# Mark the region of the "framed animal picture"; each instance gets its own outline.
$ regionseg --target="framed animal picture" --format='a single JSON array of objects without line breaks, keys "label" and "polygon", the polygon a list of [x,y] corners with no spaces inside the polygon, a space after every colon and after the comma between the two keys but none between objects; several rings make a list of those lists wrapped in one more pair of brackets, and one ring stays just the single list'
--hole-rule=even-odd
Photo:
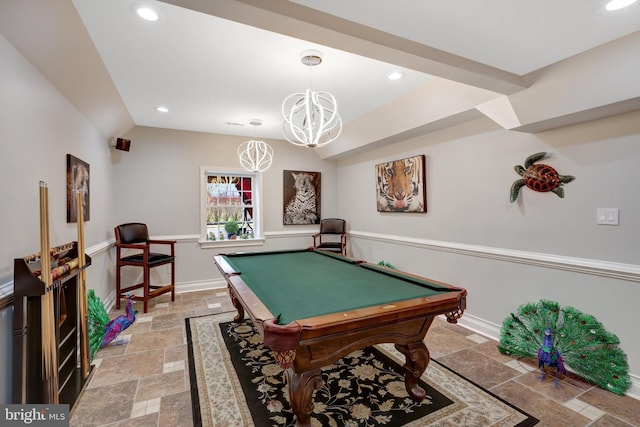
[{"label": "framed animal picture", "polygon": [[315,172],[283,170],[283,225],[308,224],[320,224],[321,180],[321,172]]},{"label": "framed animal picture", "polygon": [[82,196],[82,201],[83,217],[84,221],[89,221],[90,217],[89,168],[89,164],[70,154],[67,154],[67,171],[66,175],[67,187],[67,223],[72,223],[77,222],[78,215],[77,208],[77,192],[81,192]]},{"label": "framed animal picture", "polygon": [[376,165],[376,189],[377,211],[382,212],[417,212],[422,213],[426,212],[426,191],[425,158],[424,154],[415,156]]}]

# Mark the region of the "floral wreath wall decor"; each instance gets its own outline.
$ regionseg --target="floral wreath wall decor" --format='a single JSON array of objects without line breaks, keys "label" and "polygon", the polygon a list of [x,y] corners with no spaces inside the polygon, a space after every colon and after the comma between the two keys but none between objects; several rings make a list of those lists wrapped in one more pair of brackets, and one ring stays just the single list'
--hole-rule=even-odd
[{"label": "floral wreath wall decor", "polygon": [[510,198],[511,204],[517,200],[521,187],[525,186],[537,192],[554,192],[559,198],[564,198],[564,190],[561,186],[572,181],[576,178],[570,175],[561,175],[551,166],[544,164],[533,164],[547,156],[547,152],[540,152],[531,155],[525,159],[524,167],[520,165],[515,165],[514,170],[523,178],[517,180],[511,185]]}]

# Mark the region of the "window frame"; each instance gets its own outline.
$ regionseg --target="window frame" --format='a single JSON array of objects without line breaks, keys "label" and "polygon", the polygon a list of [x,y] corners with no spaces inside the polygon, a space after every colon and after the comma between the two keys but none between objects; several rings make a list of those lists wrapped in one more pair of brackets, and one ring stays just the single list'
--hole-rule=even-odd
[{"label": "window frame", "polygon": [[[264,238],[262,213],[263,209],[262,202],[262,181],[260,173],[238,169],[219,167],[205,166],[201,166],[199,175],[200,183],[200,230],[199,243],[202,248],[215,247],[244,246],[255,246],[264,244]],[[252,188],[253,228],[254,234],[253,238],[229,240],[208,240],[207,221],[207,202],[208,190],[207,181],[208,177],[213,175],[224,176],[250,177],[252,181]]]}]

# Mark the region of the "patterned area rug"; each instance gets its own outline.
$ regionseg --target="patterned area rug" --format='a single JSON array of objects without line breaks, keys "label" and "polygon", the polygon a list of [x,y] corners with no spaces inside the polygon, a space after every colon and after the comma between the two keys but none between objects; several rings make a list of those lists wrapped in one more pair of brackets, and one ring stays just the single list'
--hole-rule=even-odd
[{"label": "patterned area rug", "polygon": [[[427,395],[423,402],[417,403],[411,400],[405,390],[402,369],[404,358],[393,346],[384,344],[357,351],[322,369],[323,387],[314,394],[313,426],[441,426],[524,427],[536,425],[537,420],[456,374],[432,360],[422,378],[421,384]],[[278,427],[295,426],[295,416],[289,408],[287,387],[283,380],[283,373],[268,349],[263,346],[261,338],[250,322],[231,323],[234,313],[219,314],[186,319],[194,422],[194,426],[269,426]]]}]

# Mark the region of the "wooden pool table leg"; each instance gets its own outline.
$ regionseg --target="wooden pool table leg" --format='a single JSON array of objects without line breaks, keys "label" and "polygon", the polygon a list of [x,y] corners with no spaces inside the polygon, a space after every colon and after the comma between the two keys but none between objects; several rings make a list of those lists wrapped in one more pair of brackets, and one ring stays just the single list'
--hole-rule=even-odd
[{"label": "wooden pool table leg", "polygon": [[233,318],[234,322],[239,322],[243,320],[244,318],[244,308],[240,302],[235,295],[231,287],[229,285],[228,290],[228,292],[230,296],[233,306],[237,309],[238,314]]},{"label": "wooden pool table leg", "polygon": [[319,368],[299,373],[295,372],[294,368],[290,368],[285,371],[288,385],[291,407],[297,419],[296,427],[306,427],[310,426],[310,416],[313,410],[314,405],[312,399],[314,391],[320,389],[322,385],[321,373]]},{"label": "wooden pool table leg", "polygon": [[421,341],[404,345],[395,344],[396,349],[405,355],[406,362],[403,367],[405,371],[405,387],[411,398],[416,401],[422,401],[425,396],[425,390],[421,388],[418,384],[419,379],[425,371],[429,362],[429,353],[425,344]]}]

